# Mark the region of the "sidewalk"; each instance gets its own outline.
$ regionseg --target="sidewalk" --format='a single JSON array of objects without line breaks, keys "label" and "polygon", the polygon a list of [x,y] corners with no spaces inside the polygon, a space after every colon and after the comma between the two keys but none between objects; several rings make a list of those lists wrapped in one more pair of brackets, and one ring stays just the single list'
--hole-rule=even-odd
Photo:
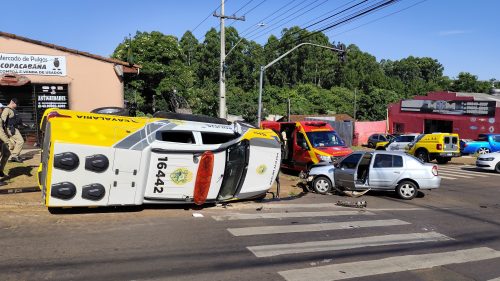
[{"label": "sidewalk", "polygon": [[22,151],[21,157],[26,160],[22,163],[12,162],[8,162],[5,168],[4,172],[7,176],[2,179],[8,184],[0,187],[0,193],[11,193],[25,191],[30,191],[39,190],[38,186],[37,181],[36,173],[40,162],[40,149],[26,149]]}]

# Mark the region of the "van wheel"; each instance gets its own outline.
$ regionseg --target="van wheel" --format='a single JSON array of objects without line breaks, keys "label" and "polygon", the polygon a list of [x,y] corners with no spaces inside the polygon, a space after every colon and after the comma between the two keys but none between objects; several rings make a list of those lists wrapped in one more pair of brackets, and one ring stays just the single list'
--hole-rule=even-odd
[{"label": "van wheel", "polygon": [[332,187],[332,183],[331,182],[327,177],[323,176],[318,176],[318,177],[314,179],[313,184],[312,186],[315,192],[321,194],[325,194],[331,191]]},{"label": "van wheel", "polygon": [[218,124],[227,125],[231,123],[226,120],[226,119],[208,116],[202,115],[191,114],[179,113],[160,111],[153,113],[153,117],[158,118],[172,119],[179,120],[188,121],[201,122]]},{"label": "van wheel", "polygon": [[450,157],[437,157],[436,159],[439,164],[444,164],[448,163],[451,159]]},{"label": "van wheel", "polygon": [[400,198],[406,200],[410,200],[414,198],[417,194],[418,193],[418,189],[416,184],[410,181],[401,181],[396,188],[397,193]]},{"label": "van wheel", "polygon": [[103,114],[112,115],[123,116],[127,116],[129,115],[128,110],[120,107],[99,107],[101,108],[97,108],[91,111],[93,113]]},{"label": "van wheel", "polygon": [[425,150],[422,149],[417,151],[415,156],[424,162],[429,162],[429,156],[426,150]]},{"label": "van wheel", "polygon": [[490,150],[488,148],[482,147],[478,149],[477,152],[477,153],[481,155],[484,154],[490,153]]}]

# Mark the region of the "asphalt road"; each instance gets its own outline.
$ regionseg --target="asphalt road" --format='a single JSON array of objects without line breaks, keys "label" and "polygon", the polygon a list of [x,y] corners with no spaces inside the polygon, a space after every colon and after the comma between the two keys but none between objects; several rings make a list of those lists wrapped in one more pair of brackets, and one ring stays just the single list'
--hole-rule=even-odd
[{"label": "asphalt road", "polygon": [[[409,201],[400,200],[390,193],[370,193],[358,199],[328,195],[306,194],[290,200],[234,203],[226,208],[213,207],[196,210],[179,207],[148,207],[144,209],[110,209],[52,215],[37,206],[24,205],[3,214],[0,220],[0,280],[345,280],[499,280],[500,276],[500,174],[478,172],[456,165],[444,165],[440,170],[443,180],[440,190],[422,192],[419,197]],[[333,205],[339,200],[365,200],[369,206],[365,209],[346,208]],[[193,217],[199,213],[204,217]]]}]

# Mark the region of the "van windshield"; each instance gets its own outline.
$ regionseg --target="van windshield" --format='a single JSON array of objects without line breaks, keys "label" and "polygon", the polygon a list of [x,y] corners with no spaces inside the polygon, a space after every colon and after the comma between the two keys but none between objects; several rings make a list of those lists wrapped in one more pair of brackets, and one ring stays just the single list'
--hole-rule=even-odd
[{"label": "van windshield", "polygon": [[309,140],[313,147],[328,147],[341,146],[345,146],[345,144],[343,140],[339,137],[335,131],[321,131],[317,132],[308,132],[306,133]]}]

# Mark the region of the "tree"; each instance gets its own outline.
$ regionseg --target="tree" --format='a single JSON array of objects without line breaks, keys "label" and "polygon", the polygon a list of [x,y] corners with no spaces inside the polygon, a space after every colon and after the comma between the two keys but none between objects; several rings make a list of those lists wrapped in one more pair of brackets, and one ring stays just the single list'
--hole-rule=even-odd
[{"label": "tree", "polygon": [[127,84],[128,92],[135,95],[140,94],[142,98],[138,99],[138,110],[145,113],[153,113],[159,110],[172,110],[168,106],[170,97],[175,94],[182,96],[187,95],[187,90],[193,83],[192,74],[187,67],[183,64],[182,55],[182,51],[179,45],[176,37],[162,34],[161,32],[154,31],[150,33],[146,32],[137,32],[132,40],[126,40],[117,47],[114,52],[112,57],[124,60],[126,59],[131,45],[136,63],[142,66],[139,76],[134,77]]}]

